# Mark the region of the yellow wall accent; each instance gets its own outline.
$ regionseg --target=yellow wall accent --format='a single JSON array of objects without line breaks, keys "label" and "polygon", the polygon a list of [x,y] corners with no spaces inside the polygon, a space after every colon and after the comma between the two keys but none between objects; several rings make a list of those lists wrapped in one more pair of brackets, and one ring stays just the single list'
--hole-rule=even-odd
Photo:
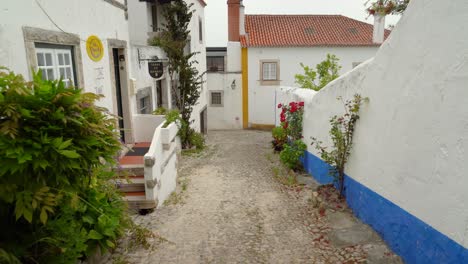
[{"label": "yellow wall accent", "polygon": [[242,48],[242,79],[242,98],[243,120],[243,127],[244,129],[248,128],[249,117],[248,96],[248,49],[246,48]]}]

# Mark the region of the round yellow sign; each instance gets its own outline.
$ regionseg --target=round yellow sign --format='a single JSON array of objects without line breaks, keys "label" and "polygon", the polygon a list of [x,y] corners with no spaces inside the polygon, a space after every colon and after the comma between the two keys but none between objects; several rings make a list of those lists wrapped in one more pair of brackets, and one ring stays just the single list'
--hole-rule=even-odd
[{"label": "round yellow sign", "polygon": [[97,36],[93,35],[89,36],[86,42],[86,45],[87,53],[91,60],[97,62],[101,60],[104,54],[104,49],[103,45],[101,41]]}]

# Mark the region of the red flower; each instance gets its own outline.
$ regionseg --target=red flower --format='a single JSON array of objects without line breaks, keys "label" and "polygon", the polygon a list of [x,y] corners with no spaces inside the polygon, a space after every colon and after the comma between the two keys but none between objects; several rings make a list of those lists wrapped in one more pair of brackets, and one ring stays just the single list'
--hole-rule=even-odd
[{"label": "red flower", "polygon": [[291,102],[290,101],[289,106],[293,107],[292,106],[296,105],[296,103],[295,102]]},{"label": "red flower", "polygon": [[293,113],[297,111],[298,110],[297,105],[298,104],[293,104],[291,107],[290,112]]},{"label": "red flower", "polygon": [[283,122],[286,120],[285,115],[286,114],[282,113],[280,115],[280,121]]},{"label": "red flower", "polygon": [[284,122],[283,124],[283,128],[286,129],[288,128],[288,122]]},{"label": "red flower", "polygon": [[279,105],[278,103],[278,108],[281,108],[282,106],[281,102]]},{"label": "red flower", "polygon": [[302,107],[304,106],[304,102],[299,102],[299,106]]}]

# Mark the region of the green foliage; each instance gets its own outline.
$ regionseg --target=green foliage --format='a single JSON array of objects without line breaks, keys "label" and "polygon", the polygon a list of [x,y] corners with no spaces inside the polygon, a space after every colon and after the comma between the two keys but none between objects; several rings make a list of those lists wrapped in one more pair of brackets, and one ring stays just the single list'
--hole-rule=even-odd
[{"label": "green foliage", "polygon": [[402,14],[406,9],[410,1],[411,0],[368,0],[365,4],[365,6],[368,6],[366,10],[367,11],[369,15],[379,14],[381,15],[398,14]]},{"label": "green foliage", "polygon": [[339,59],[335,55],[331,54],[327,54],[327,59],[316,65],[316,69],[312,69],[312,68],[301,63],[300,64],[304,71],[304,74],[295,74],[295,81],[300,87],[310,89],[317,91],[324,87],[330,82],[339,77],[339,71],[341,67],[338,63]]},{"label": "green foliage", "polygon": [[287,142],[287,135],[286,130],[282,127],[276,127],[272,129],[272,135],[273,139],[272,143],[274,148],[276,151],[280,151],[283,149],[283,145]]},{"label": "green foliage", "polygon": [[163,128],[165,128],[169,126],[170,124],[179,120],[180,120],[180,114],[178,110],[170,110],[165,116],[165,122],[163,126]]},{"label": "green foliage", "polygon": [[167,109],[163,107],[158,107],[157,109],[153,111],[153,114],[156,115],[166,115],[167,113]]},{"label": "green foliage", "polygon": [[193,134],[192,132],[190,137],[191,137],[189,141],[193,147],[198,150],[203,150],[205,147],[205,139],[203,134],[202,133],[194,132]]},{"label": "green foliage", "polygon": [[[190,22],[195,11],[190,9],[194,4],[189,5],[183,0],[173,0],[168,3],[163,5],[163,15],[165,22],[159,36],[150,41],[150,44],[161,48],[166,54],[169,62],[168,70],[171,80],[171,89],[174,101],[176,106],[179,110],[184,124],[190,124],[191,113],[200,96],[200,92],[204,73],[200,74],[195,66],[198,62],[192,58],[197,53],[192,53],[186,54],[185,49],[186,45],[190,45],[190,38],[189,40],[190,31],[188,28]],[[182,129],[179,133],[181,136],[182,148],[190,148],[190,129]]]},{"label": "green foliage", "polygon": [[35,74],[32,82],[28,83],[20,76],[6,70],[0,70],[0,158],[2,162],[0,169],[0,224],[3,230],[0,234],[0,258],[16,258],[24,263],[76,263],[77,259],[90,255],[98,246],[103,249],[112,248],[123,229],[124,205],[114,187],[108,184],[109,179],[114,176],[110,168],[115,162],[114,158],[121,147],[116,130],[116,120],[106,113],[105,109],[98,107],[93,103],[99,98],[96,94],[86,93],[79,89],[68,88],[60,81],[43,81],[40,73]]},{"label": "green foliage", "polygon": [[[353,100],[344,101],[345,113],[341,118],[336,115],[330,119],[331,128],[329,133],[333,144],[332,148],[330,151],[323,147],[323,142],[319,141],[315,138],[312,138],[312,143],[319,152],[324,161],[331,165],[330,174],[338,185],[340,190],[340,196],[343,196],[344,186],[344,172],[347,161],[351,151],[354,131],[356,123],[359,118],[359,112],[362,102],[369,100],[366,98],[362,98],[359,94],[355,94]],[[339,98],[337,99],[341,100],[343,99]]]},{"label": "green foliage", "polygon": [[304,153],[307,148],[307,146],[300,140],[295,140],[290,144],[286,144],[285,143],[284,148],[280,153],[280,161],[290,169],[297,170],[301,168],[300,159],[304,154]]}]

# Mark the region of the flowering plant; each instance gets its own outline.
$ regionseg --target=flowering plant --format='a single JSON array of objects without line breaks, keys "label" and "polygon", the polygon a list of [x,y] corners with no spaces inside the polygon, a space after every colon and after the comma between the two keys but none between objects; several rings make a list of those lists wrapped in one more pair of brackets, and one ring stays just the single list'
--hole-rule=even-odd
[{"label": "flowering plant", "polygon": [[292,102],[286,105],[280,104],[277,107],[282,109],[280,116],[281,127],[286,130],[288,135],[292,141],[294,141],[302,138],[302,124],[304,108],[304,102]]},{"label": "flowering plant", "polygon": [[[377,1],[373,1],[367,9],[368,14],[371,15],[379,14],[382,15],[395,14],[399,14],[403,13],[410,1],[411,0],[375,0]],[[365,5],[367,5],[372,0],[368,0]]]}]

